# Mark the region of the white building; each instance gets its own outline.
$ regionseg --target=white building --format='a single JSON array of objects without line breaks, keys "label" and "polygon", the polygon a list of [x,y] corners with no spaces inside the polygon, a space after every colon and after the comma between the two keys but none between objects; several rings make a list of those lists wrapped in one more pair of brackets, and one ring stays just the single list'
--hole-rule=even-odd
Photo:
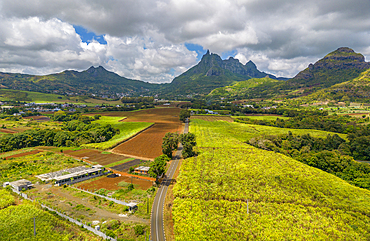
[{"label": "white building", "polygon": [[29,181],[25,179],[21,179],[13,182],[6,182],[2,185],[5,187],[9,185],[15,190],[18,191],[22,191],[23,189],[27,190],[33,187],[33,184]]}]

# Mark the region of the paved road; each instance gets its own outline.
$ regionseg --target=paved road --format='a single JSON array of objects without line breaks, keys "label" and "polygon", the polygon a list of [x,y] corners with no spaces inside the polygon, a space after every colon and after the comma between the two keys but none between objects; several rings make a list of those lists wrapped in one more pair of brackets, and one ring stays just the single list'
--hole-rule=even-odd
[{"label": "paved road", "polygon": [[[159,188],[154,201],[152,209],[151,222],[151,236],[150,240],[155,241],[165,241],[165,238],[163,222],[163,216],[164,204],[167,191],[168,187],[175,172],[177,168],[179,161],[181,157],[182,148],[181,143],[175,156],[166,174],[166,178],[162,182],[160,188]],[[188,133],[188,123],[185,123],[184,133]]]}]

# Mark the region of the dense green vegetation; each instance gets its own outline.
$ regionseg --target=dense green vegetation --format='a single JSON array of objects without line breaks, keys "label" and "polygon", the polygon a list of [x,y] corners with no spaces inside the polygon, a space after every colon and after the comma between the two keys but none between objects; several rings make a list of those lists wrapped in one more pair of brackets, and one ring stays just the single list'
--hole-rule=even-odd
[{"label": "dense green vegetation", "polygon": [[2,135],[0,138],[0,150],[3,152],[27,147],[42,146],[55,146],[59,147],[66,146],[80,146],[91,147],[105,150],[111,148],[153,124],[154,123],[138,122],[119,122],[123,117],[109,117],[97,115],[93,117],[77,114],[69,115],[62,111],[58,111],[52,116],[52,120],[63,122],[61,129],[52,129],[47,126],[42,129],[38,128],[28,129],[20,133]]},{"label": "dense green vegetation", "polygon": [[47,129],[32,129],[19,133],[2,135],[0,138],[0,148],[1,152],[4,152],[27,147],[44,146],[79,146],[79,145],[93,142],[96,143],[103,142],[111,139],[116,134],[120,131],[109,125],[101,125],[98,123],[86,124],[83,122],[77,120],[68,122],[63,126],[63,130]]},{"label": "dense green vegetation", "polygon": [[370,238],[370,211],[369,207],[370,191],[353,186],[335,176],[306,165],[291,158],[274,152],[258,149],[242,142],[248,139],[246,131],[253,128],[239,123],[215,122],[208,122],[200,120],[193,120],[190,131],[197,136],[198,150],[200,154],[196,157],[185,159],[181,167],[180,175],[174,188],[175,199],[173,211],[176,240],[305,240],[366,240]]},{"label": "dense green vegetation", "polygon": [[153,162],[150,163],[149,175],[154,178],[155,178],[162,175],[164,172],[165,174],[167,162],[171,160],[167,155],[163,154],[158,157],[155,158]]},{"label": "dense green vegetation", "polygon": [[9,206],[15,204],[15,197],[8,191],[4,189],[0,189],[0,210]]},{"label": "dense green vegetation", "polygon": [[191,157],[195,155],[196,153],[193,149],[196,145],[196,136],[192,133],[185,133],[179,135],[179,141],[182,145],[183,146],[182,155],[185,158]]},{"label": "dense green vegetation", "polygon": [[180,112],[180,113],[179,117],[180,121],[185,122],[187,118],[190,118],[190,114],[191,114],[190,110],[184,109],[183,108]]},{"label": "dense green vegetation", "polygon": [[54,94],[48,94],[37,92],[27,91],[23,91],[8,89],[0,89],[0,96],[3,102],[4,101],[18,101],[39,102],[63,102],[67,100],[66,96]]},{"label": "dense green vegetation", "polygon": [[282,119],[278,118],[274,119],[251,119],[247,117],[238,117],[234,121],[248,124],[265,125],[283,128],[313,129],[324,130],[339,133],[348,134],[349,143],[343,143],[341,149],[346,150],[346,154],[350,155],[359,160],[370,160],[370,148],[368,147],[370,144],[370,127],[369,118],[356,118],[345,115],[335,115],[337,114],[326,116],[316,115],[313,113],[298,112],[297,116],[287,119]]},{"label": "dense green vegetation", "polygon": [[263,119],[264,120],[259,120],[255,118],[251,119],[248,117],[239,117],[235,119],[236,122],[252,124],[272,126],[283,128],[308,129],[315,129],[334,132],[347,134],[350,133],[354,133],[359,130],[366,128],[362,125],[370,120],[366,119],[360,119],[348,116],[349,115],[335,115],[325,116],[315,115],[312,113],[308,112],[306,113],[302,113],[298,115],[288,119],[284,119],[278,118],[269,120]]},{"label": "dense green vegetation", "polygon": [[254,78],[239,82],[231,86],[227,86],[215,89],[208,95],[211,96],[226,97],[230,98],[235,97],[244,99],[263,98],[270,95],[270,89],[275,86],[281,83],[285,83],[281,80],[272,79],[268,77],[263,78]]},{"label": "dense green vegetation", "polygon": [[[353,160],[350,146],[345,140],[336,135],[328,135],[325,139],[312,137],[308,134],[299,136],[300,135],[293,135],[291,132],[285,135],[270,135],[253,138],[248,142],[252,145],[262,149],[273,151],[289,156],[306,164],[320,169],[329,173],[333,174],[354,185],[363,188],[370,189],[370,166],[365,163],[359,163]],[[358,143],[351,143],[357,149],[363,148],[363,146],[359,146]],[[364,151],[366,151],[367,145]]]},{"label": "dense green vegetation", "polygon": [[168,156],[171,159],[173,155],[173,151],[177,150],[179,141],[179,136],[177,133],[173,133],[167,132],[163,138],[162,147],[162,152],[163,154]]}]

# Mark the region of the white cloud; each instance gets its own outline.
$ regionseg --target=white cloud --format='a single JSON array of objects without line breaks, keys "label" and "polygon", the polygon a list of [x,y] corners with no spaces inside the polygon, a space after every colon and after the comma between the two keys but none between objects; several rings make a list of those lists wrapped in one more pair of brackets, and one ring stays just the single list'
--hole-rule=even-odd
[{"label": "white cloud", "polygon": [[0,29],[2,33],[0,37],[0,66],[3,71],[13,71],[37,74],[43,74],[55,72],[70,68],[81,69],[88,67],[92,63],[96,63],[102,54],[102,49],[93,49],[94,43],[89,46],[82,44],[80,37],[71,25],[55,18],[45,21],[40,20],[38,17],[31,17],[26,19],[13,18],[9,19],[0,19]]},{"label": "white cloud", "polygon": [[[106,36],[107,46],[107,53],[110,58],[106,65],[108,69],[128,78],[139,79],[148,82],[169,82],[177,75],[181,74],[183,71],[196,63],[196,53],[187,50],[183,44],[179,45],[174,45],[158,46],[152,38],[140,38],[136,37],[132,38],[121,38]],[[173,73],[170,75],[171,69]]]},{"label": "white cloud", "polygon": [[[369,44],[370,40],[370,1],[360,0],[353,2],[346,0],[315,0],[311,1],[293,0],[164,0],[151,1],[137,0],[113,0],[109,1],[99,0],[60,1],[54,0],[1,0],[0,5],[0,71],[20,71],[30,73],[49,73],[73,68],[79,70],[87,68],[91,65],[102,65],[128,78],[136,78],[153,82],[163,81],[167,82],[196,63],[195,53],[186,49],[184,43],[198,44],[218,54],[237,49],[237,58],[245,62],[250,59],[255,62],[260,70],[274,74],[292,77],[308,65],[341,46],[351,47],[356,51],[370,56]],[[85,45],[74,31],[73,24],[82,26],[88,30],[105,36],[108,45],[102,45],[96,42]]]}]

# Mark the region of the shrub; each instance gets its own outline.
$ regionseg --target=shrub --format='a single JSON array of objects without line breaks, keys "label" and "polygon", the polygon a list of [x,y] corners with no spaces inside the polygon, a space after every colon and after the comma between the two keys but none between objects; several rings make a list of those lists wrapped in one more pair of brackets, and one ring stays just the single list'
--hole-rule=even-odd
[{"label": "shrub", "polygon": [[144,226],[140,225],[136,225],[134,228],[135,233],[136,235],[140,235],[144,234],[145,228]]}]

